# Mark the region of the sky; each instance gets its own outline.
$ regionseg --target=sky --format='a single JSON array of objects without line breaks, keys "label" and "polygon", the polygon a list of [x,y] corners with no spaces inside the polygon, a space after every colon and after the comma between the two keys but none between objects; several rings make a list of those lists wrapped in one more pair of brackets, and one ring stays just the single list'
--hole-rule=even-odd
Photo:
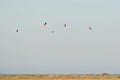
[{"label": "sky", "polygon": [[[120,72],[120,15],[120,0],[0,0],[0,74],[100,74],[105,72],[112,74],[119,74]],[[47,27],[42,26],[47,22]],[[66,28],[64,28],[64,24],[68,24]],[[91,25],[92,30],[87,29]],[[15,32],[18,28],[19,32]],[[55,31],[53,35],[52,31]]]}]

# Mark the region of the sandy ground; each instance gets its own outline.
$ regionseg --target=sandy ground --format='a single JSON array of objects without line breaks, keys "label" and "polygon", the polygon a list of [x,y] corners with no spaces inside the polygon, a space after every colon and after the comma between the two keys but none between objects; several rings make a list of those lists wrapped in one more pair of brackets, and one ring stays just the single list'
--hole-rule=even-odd
[{"label": "sandy ground", "polygon": [[104,75],[79,75],[81,76],[73,75],[0,75],[0,80],[120,80],[120,75],[116,76]]}]

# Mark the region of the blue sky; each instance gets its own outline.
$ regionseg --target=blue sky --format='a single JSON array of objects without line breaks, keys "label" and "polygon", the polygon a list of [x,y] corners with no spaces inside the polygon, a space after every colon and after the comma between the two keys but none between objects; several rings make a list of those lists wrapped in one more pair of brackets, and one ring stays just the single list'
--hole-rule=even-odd
[{"label": "blue sky", "polygon": [[[120,73],[120,63],[119,65],[120,57],[120,19],[120,1],[118,0],[0,0],[0,73],[3,74],[57,74],[55,73],[61,74],[68,73],[72,74],[101,73],[105,72],[109,73],[114,74]],[[43,27],[44,22],[48,22],[48,27],[46,28]],[[92,26],[92,31],[88,30],[88,26]],[[64,27],[65,22],[69,26],[65,29]],[[51,31],[56,31],[53,35]],[[17,34],[16,29],[20,30]]]}]

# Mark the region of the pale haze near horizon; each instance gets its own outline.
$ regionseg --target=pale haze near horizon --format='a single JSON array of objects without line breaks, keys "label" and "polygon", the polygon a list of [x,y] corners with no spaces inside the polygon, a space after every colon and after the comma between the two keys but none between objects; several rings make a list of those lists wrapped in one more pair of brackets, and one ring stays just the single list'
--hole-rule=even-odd
[{"label": "pale haze near horizon", "polygon": [[[69,74],[80,74],[95,73],[95,74],[99,73],[108,72],[106,73],[116,74],[120,73],[120,16],[120,0],[0,0],[0,74]],[[48,23],[47,29],[43,27],[44,22]],[[64,27],[65,22],[69,26],[65,29]],[[88,26],[92,26],[92,30],[88,30]],[[53,35],[51,31],[56,31]],[[20,30],[17,34],[16,29]]]}]

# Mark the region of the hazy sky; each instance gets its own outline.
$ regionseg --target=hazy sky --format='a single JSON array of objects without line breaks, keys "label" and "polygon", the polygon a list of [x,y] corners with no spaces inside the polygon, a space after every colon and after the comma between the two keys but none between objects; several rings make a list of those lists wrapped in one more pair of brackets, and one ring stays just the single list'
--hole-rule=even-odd
[{"label": "hazy sky", "polygon": [[[16,74],[14,73],[21,74],[29,73],[36,74],[53,74],[57,73],[61,74],[65,73],[76,74],[97,73],[101,73],[105,72],[110,73],[120,73],[120,0],[0,0],[0,74]],[[46,28],[43,27],[44,22],[48,22],[48,27]],[[90,24],[92,26],[92,30],[87,29]],[[69,26],[65,29],[64,27],[65,22]],[[50,31],[55,31],[54,35]],[[20,30],[17,34],[16,29]]]}]

